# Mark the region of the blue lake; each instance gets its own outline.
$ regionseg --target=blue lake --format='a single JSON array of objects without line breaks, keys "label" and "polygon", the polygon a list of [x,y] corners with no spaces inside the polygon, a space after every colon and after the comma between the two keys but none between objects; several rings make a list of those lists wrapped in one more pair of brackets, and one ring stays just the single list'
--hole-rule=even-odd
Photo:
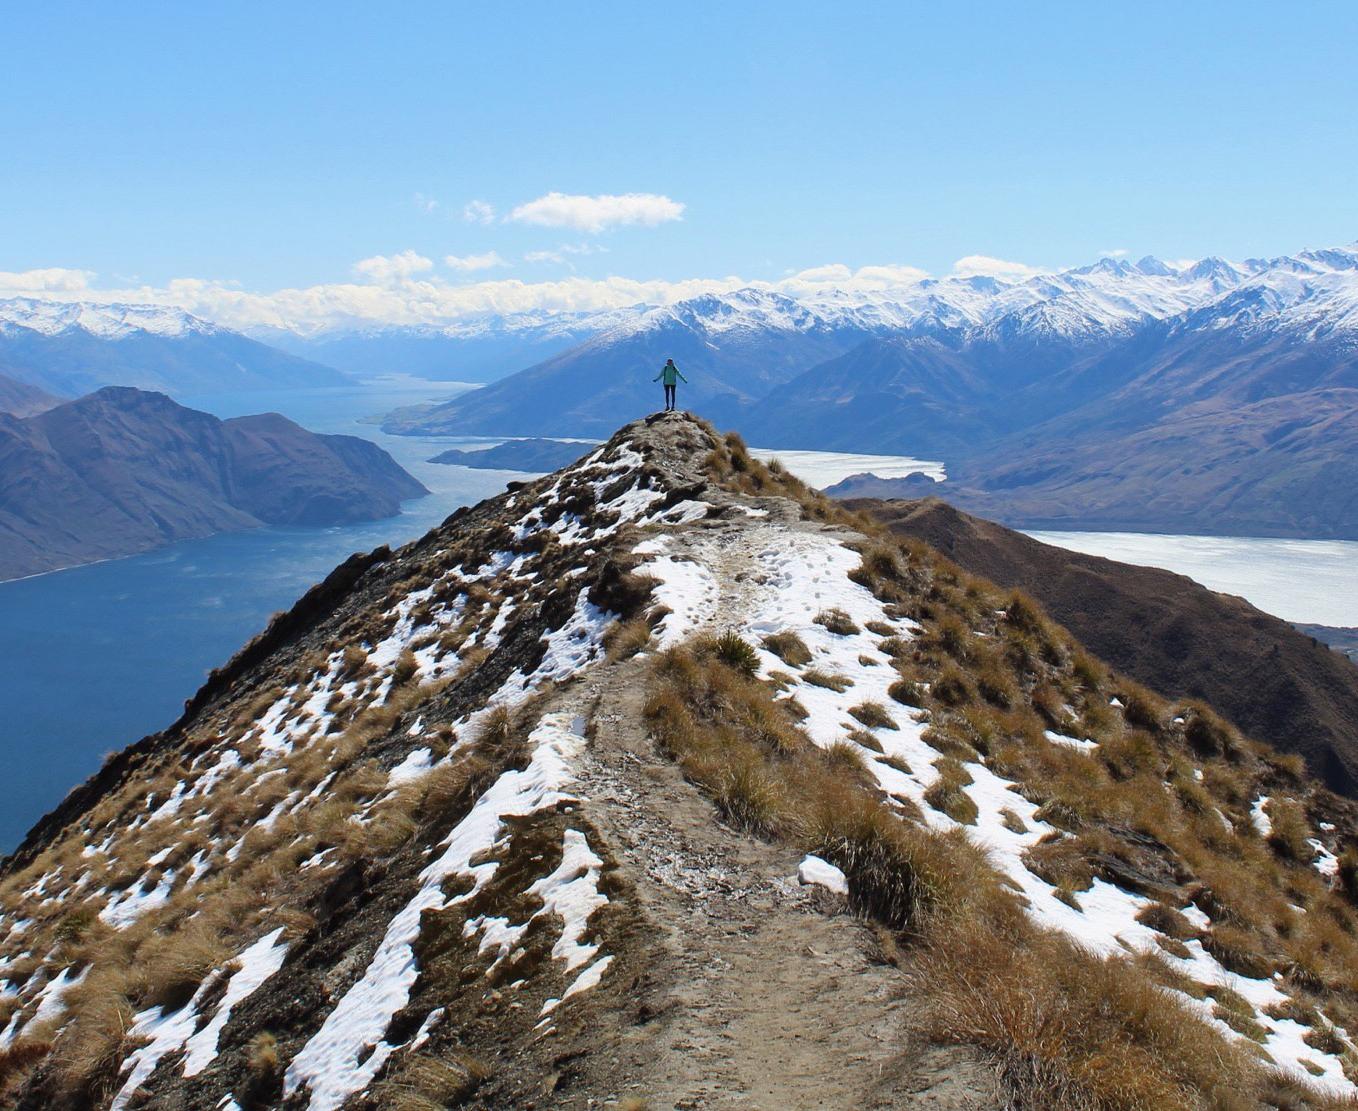
[{"label": "blue lake", "polygon": [[407,502],[400,517],[333,529],[261,529],[185,542],[140,555],[0,584],[0,638],[8,647],[0,678],[0,768],[0,853],[14,847],[32,823],[98,767],[102,756],[172,722],[210,669],[224,661],[265,624],[272,613],[287,607],[349,554],[417,538],[457,508],[500,491],[513,473],[428,464],[425,460],[446,446],[469,442],[458,438],[423,439],[386,436],[368,421],[373,415],[460,389],[448,384],[393,380],[351,389],[214,397],[184,396],[177,401],[224,416],[278,410],[316,431],[353,433],[378,441],[433,492],[430,497]]}]

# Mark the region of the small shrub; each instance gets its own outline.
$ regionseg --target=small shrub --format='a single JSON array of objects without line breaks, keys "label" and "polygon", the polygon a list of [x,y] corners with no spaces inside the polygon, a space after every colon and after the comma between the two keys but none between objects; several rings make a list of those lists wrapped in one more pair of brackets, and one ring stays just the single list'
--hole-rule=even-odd
[{"label": "small shrub", "polygon": [[843,609],[831,608],[820,611],[813,620],[827,629],[831,633],[844,636],[856,634],[861,631],[859,627]]},{"label": "small shrub", "polygon": [[853,685],[853,681],[844,676],[824,672],[814,669],[808,669],[801,674],[804,681],[816,686],[833,690],[841,693]]},{"label": "small shrub", "polygon": [[876,620],[866,622],[864,627],[870,632],[886,638],[891,638],[895,636],[895,630],[892,626]]}]

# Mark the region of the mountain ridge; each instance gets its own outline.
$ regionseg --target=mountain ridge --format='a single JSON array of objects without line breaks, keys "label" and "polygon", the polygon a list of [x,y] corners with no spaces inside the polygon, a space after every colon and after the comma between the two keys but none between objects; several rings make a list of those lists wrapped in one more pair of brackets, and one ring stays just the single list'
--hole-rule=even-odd
[{"label": "mountain ridge", "polygon": [[[659,1105],[995,1108],[1012,1106],[1341,1107],[1358,1087],[1349,996],[1358,806],[1307,779],[1297,761],[1249,741],[1202,706],[1162,700],[1089,657],[1030,600],[965,575],[922,544],[902,544],[682,413],[632,423],[573,466],[465,509],[405,548],[354,558],[209,680],[171,729],[116,757],[0,866],[0,1094],[18,1109],[133,1106],[350,1111],[396,1104],[582,1108],[639,1099]],[[1046,1036],[1031,1044],[1034,1007]]]},{"label": "mountain ridge", "polygon": [[0,299],[0,367],[6,375],[60,396],[79,396],[106,386],[128,386],[180,394],[343,385],[352,380],[335,369],[277,350],[244,335],[181,311],[162,306],[58,302],[27,298]]}]

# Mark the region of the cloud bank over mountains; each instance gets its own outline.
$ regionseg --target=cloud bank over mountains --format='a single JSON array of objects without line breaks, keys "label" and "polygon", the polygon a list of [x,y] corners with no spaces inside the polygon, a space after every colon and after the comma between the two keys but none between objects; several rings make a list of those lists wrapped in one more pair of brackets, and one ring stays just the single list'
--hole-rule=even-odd
[{"label": "cloud bank over mountains", "polygon": [[[512,265],[497,252],[443,258],[444,274],[433,259],[408,249],[358,260],[351,268],[352,280],[270,291],[250,291],[231,281],[190,277],[172,279],[162,285],[103,287],[91,270],[55,268],[0,272],[0,295],[105,303],[131,303],[175,307],[239,331],[279,328],[306,334],[340,328],[427,323],[449,323],[482,316],[525,313],[596,312],[642,304],[664,306],[703,294],[753,287],[798,296],[830,291],[883,292],[912,287],[930,275],[924,269],[903,265],[871,265],[854,268],[840,263],[813,267],[773,280],[752,280],[736,275],[675,280],[571,276],[535,281],[505,276],[469,280],[467,276]],[[526,263],[565,261],[567,255],[595,252],[571,246],[525,255]],[[1009,269],[989,271],[1012,276],[1038,272],[1021,264],[987,260]]]}]

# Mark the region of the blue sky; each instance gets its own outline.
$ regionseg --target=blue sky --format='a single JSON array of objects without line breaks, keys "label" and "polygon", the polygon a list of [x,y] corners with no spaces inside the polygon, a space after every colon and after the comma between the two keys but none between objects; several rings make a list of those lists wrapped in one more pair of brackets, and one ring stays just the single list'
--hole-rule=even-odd
[{"label": "blue sky", "polygon": [[[0,271],[82,270],[93,287],[160,288],[186,277],[252,291],[414,278],[445,283],[627,278],[667,282],[732,275],[768,281],[812,266],[892,264],[946,274],[960,256],[983,255],[1045,268],[1083,263],[1112,250],[1180,257],[1274,254],[1358,238],[1357,4],[1110,4],[402,4],[73,5],[54,2],[8,9],[0,79]],[[553,192],[579,198],[650,194],[650,202],[549,205],[513,211]],[[354,263],[405,251],[418,269],[379,277]],[[626,212],[643,222],[582,228],[589,214]],[[495,209],[487,223],[463,218],[473,200]]]}]

